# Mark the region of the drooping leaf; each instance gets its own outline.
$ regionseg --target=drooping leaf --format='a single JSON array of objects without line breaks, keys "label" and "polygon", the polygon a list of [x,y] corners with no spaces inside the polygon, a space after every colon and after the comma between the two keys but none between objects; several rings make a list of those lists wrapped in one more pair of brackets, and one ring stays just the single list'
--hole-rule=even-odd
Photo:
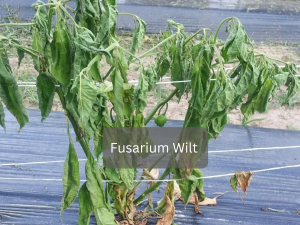
[{"label": "drooping leaf", "polygon": [[[146,32],[146,28],[147,28],[146,24],[142,19],[138,18],[137,18],[135,22],[134,28],[133,35],[132,43],[130,52],[133,54],[135,54],[137,49],[140,49]],[[132,56],[130,56],[128,60],[129,63],[132,59]],[[136,21],[138,24],[138,26],[136,26]]]},{"label": "drooping leaf", "polygon": [[9,63],[6,52],[1,51],[3,52],[0,52],[1,56],[0,57],[0,97],[2,101],[5,105],[8,110],[15,116],[20,126],[20,131],[24,126],[25,124],[29,122],[28,116],[25,108],[22,103],[22,96],[18,88],[17,82],[15,80],[12,73],[10,68]]},{"label": "drooping leaf", "polygon": [[134,182],[133,182],[135,175],[135,170],[132,168],[121,168],[123,169],[119,169],[119,172],[121,180],[123,181],[125,185],[130,191],[133,190],[134,186]]},{"label": "drooping leaf", "polygon": [[149,80],[148,85],[148,91],[150,91],[154,89],[157,81],[157,74],[156,72],[151,65],[148,65],[148,67],[146,71],[146,76],[147,76]]},{"label": "drooping leaf", "polygon": [[24,51],[22,51],[22,50],[18,48],[17,50],[18,58],[18,67],[20,67],[21,62],[25,55],[24,56]]},{"label": "drooping leaf", "polygon": [[39,108],[41,112],[42,118],[42,122],[47,118],[51,111],[52,110],[53,100],[55,92],[55,84],[49,76],[45,73],[40,73],[40,74],[37,79],[37,91],[39,102]]},{"label": "drooping leaf", "polygon": [[135,109],[136,107],[137,114],[143,112],[147,105],[148,90],[149,84],[148,85],[149,79],[150,78],[146,76],[144,69],[141,69],[141,72],[139,78],[139,82],[133,93],[133,104]]},{"label": "drooping leaf", "polygon": [[247,44],[251,44],[248,37],[244,30],[244,27],[239,24],[236,24],[232,29],[229,36],[224,45],[221,51],[222,51],[222,55],[226,62],[234,59],[238,57],[239,58],[246,62],[248,60],[247,55],[248,55],[247,48]]},{"label": "drooping leaf", "polygon": [[87,188],[87,183],[85,182],[81,187],[79,191],[78,197],[79,209],[79,214],[78,225],[89,225],[90,219],[91,213],[92,215],[93,209],[91,199],[89,192]]},{"label": "drooping leaf", "polygon": [[231,105],[229,109],[234,109],[243,102],[243,99],[245,96],[249,91],[249,87],[255,87],[254,91],[255,90],[256,90],[258,83],[258,79],[260,75],[260,73],[257,67],[253,61],[253,55],[249,56],[251,57],[247,63],[243,63],[242,66],[240,74],[239,74],[235,83],[236,88],[235,89],[235,98]]},{"label": "drooping leaf", "polygon": [[[172,59],[171,70],[171,81],[175,81],[174,82],[178,81],[182,81],[184,80],[183,75],[184,71],[182,59],[182,41],[178,40],[178,44],[177,45],[173,45],[170,49],[171,59]],[[185,87],[185,83],[173,83],[172,85],[179,89],[181,95],[184,91]]]},{"label": "drooping leaf", "polygon": [[46,46],[47,46],[49,42],[48,19],[48,13],[46,7],[43,6],[45,3],[41,1],[37,1],[33,6],[36,12],[36,13],[33,19],[34,24],[35,24],[33,28],[33,35],[32,48],[40,53],[38,57],[33,57],[34,66],[36,70],[40,72],[46,70],[44,69],[48,67],[48,61],[43,56],[45,55],[46,51]]},{"label": "drooping leaf", "polygon": [[109,201],[108,203],[105,195],[105,191],[103,186],[101,174],[98,166],[96,162],[94,161],[92,162],[93,166],[88,160],[85,167],[87,180],[87,186],[90,194],[90,198],[93,206],[93,211],[97,221],[97,224],[102,225],[116,225],[114,214],[109,210],[110,206],[107,205],[111,203]]},{"label": "drooping leaf", "polygon": [[80,115],[80,118],[83,124],[87,123],[90,117],[90,116],[94,102],[95,102],[97,97],[98,91],[97,87],[88,79],[85,77],[79,78],[81,77],[77,77],[74,82],[71,91],[72,92],[77,94],[78,107],[78,111]]},{"label": "drooping leaf", "polygon": [[115,5],[108,4],[110,3],[106,1],[103,2],[107,2],[106,3],[103,10],[100,22],[101,26],[101,29],[99,29],[99,32],[97,36],[97,42],[99,43],[103,43],[103,46],[106,47],[110,44],[109,43],[110,38],[115,36],[115,31],[116,23],[118,12]]},{"label": "drooping leaf", "polygon": [[194,65],[191,79],[191,83],[192,95],[189,105],[188,111],[185,118],[184,127],[201,127],[201,121],[200,114],[203,109],[206,96],[209,90],[210,79],[211,73],[211,64],[213,57],[213,49],[208,45],[202,46],[202,48],[194,62]]},{"label": "drooping leaf", "polygon": [[158,60],[157,64],[158,64],[157,72],[158,76],[158,78],[161,78],[169,71],[170,67],[170,63],[168,59],[165,55],[162,55]]},{"label": "drooping leaf", "polygon": [[117,127],[124,127],[124,118],[123,109],[124,105],[123,98],[123,80],[119,72],[120,71],[115,70],[112,74],[111,76],[111,80],[113,85],[113,100],[112,102],[114,106],[114,110],[116,113],[116,117]]},{"label": "drooping leaf", "polygon": [[286,83],[288,77],[288,73],[280,73],[282,74],[277,74],[274,76],[275,82],[276,80],[277,85],[279,88],[285,83]]},{"label": "drooping leaf", "polygon": [[70,142],[69,144],[69,148],[64,165],[63,186],[63,195],[62,199],[61,216],[65,209],[67,209],[74,201],[76,199],[78,190],[80,186],[79,167],[79,163],[76,151],[72,142],[71,137],[69,137]]},{"label": "drooping leaf", "polygon": [[241,111],[245,117],[247,119],[254,114],[255,111],[262,113],[266,112],[267,108],[267,105],[270,98],[275,84],[274,84],[272,79],[271,78],[267,78],[264,83],[260,90],[255,97],[249,100],[244,104],[241,107]]},{"label": "drooping leaf", "polygon": [[71,77],[72,63],[72,54],[71,43],[67,30],[67,26],[65,22],[59,21],[57,26],[55,28],[53,35],[53,39],[51,45],[52,58],[51,56],[52,63],[50,69],[50,71],[53,77],[58,81],[65,86],[68,86],[70,82]]},{"label": "drooping leaf", "polygon": [[295,96],[296,93],[300,91],[300,78],[294,76],[290,78],[290,82],[288,86],[288,92],[286,97],[283,101],[282,103],[283,105],[288,103],[289,99],[290,99]]}]

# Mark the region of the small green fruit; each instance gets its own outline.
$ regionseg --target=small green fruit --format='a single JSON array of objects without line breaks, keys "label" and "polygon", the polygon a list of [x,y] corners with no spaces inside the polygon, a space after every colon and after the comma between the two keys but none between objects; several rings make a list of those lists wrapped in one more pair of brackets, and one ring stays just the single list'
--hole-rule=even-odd
[{"label": "small green fruit", "polygon": [[162,127],[164,126],[167,121],[167,120],[166,116],[162,115],[157,115],[159,116],[155,116],[154,119],[157,126]]}]

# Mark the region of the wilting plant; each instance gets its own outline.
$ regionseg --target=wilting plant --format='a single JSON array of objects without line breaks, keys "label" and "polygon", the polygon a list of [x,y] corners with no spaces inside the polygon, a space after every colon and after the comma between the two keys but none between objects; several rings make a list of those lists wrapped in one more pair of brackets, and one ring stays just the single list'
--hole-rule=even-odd
[{"label": "wilting plant", "polygon": [[[255,111],[262,113],[266,111],[268,103],[282,85],[288,86],[284,105],[300,90],[300,80],[296,76],[297,70],[295,64],[288,64],[261,54],[256,53],[240,21],[236,18],[227,18],[220,25],[214,35],[209,29],[202,29],[194,34],[187,34],[184,30],[184,26],[169,20],[161,42],[143,54],[135,54],[141,47],[146,31],[146,23],[135,15],[117,12],[116,0],[76,0],[76,10],[67,6],[68,1],[50,0],[47,4],[39,1],[32,6],[36,12],[32,22],[27,24],[1,24],[1,26],[31,26],[33,41],[30,47],[22,45],[18,40],[0,35],[0,119],[0,125],[5,129],[3,104],[16,118],[22,129],[29,120],[17,83],[13,76],[7,53],[10,48],[16,48],[20,65],[25,53],[32,57],[34,66],[39,74],[37,78],[37,90],[42,121],[46,119],[51,110],[54,94],[58,94],[68,122],[69,148],[64,166],[63,185],[63,193],[61,213],[71,205],[78,196],[80,210],[78,224],[89,224],[91,213],[95,215],[98,224],[117,224],[121,221],[126,224],[135,224],[135,207],[163,182],[155,182],[139,196],[135,197],[135,191],[140,182],[134,182],[137,178],[137,169],[109,169],[98,166],[103,149],[103,130],[108,127],[143,127],[175,96],[180,100],[183,95],[191,94],[183,127],[201,127],[206,129],[210,138],[217,138],[227,122],[227,112],[239,106],[245,122],[253,115]],[[158,180],[163,180],[172,173],[174,179],[179,179],[178,183],[183,201],[187,204],[193,195],[197,203],[204,200],[202,172],[198,169],[166,169]],[[167,74],[171,74],[174,89],[170,95],[155,106],[148,115],[143,114],[147,104],[147,94],[154,89],[157,81]],[[130,50],[121,46],[116,31],[117,16],[131,16],[135,24]],[[157,224],[170,224],[174,218],[173,183],[169,182],[163,199],[155,210],[159,211],[165,217]],[[87,158],[85,167],[86,181],[80,188],[78,159],[69,130],[69,121],[76,135],[76,139],[80,144]],[[138,84],[134,86],[128,82],[129,67],[133,62],[139,65],[138,70],[140,74]],[[225,43],[217,38],[221,25],[225,25],[229,35]],[[144,68],[143,58],[156,53],[156,61]],[[155,116],[155,121],[158,126],[164,126],[166,119],[163,114]],[[238,175],[231,180],[235,189],[238,184]],[[109,65],[109,70],[104,73],[100,63]],[[234,69],[225,70],[225,64],[235,64]],[[111,201],[119,216],[117,220],[113,212]],[[280,68],[278,62],[283,63],[286,67]],[[103,186],[104,179],[110,181]],[[140,179],[144,179],[148,169]],[[179,82],[188,80],[192,82]],[[149,199],[148,206],[152,204]]]}]

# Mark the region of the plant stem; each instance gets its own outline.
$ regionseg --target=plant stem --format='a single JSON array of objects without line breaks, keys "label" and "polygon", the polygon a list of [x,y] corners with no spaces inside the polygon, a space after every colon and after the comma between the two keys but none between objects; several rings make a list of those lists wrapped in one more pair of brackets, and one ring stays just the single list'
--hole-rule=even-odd
[{"label": "plant stem", "polygon": [[71,114],[67,109],[65,100],[63,92],[61,87],[57,87],[56,89],[61,102],[64,109],[72,125],[77,138],[86,156],[90,163],[94,162],[95,160],[92,154],[91,153],[89,148],[87,144],[82,137],[79,131],[79,128],[74,118]]},{"label": "plant stem", "polygon": [[180,89],[176,88],[166,99],[157,104],[145,119],[145,125],[150,121],[160,107],[170,100],[178,91]]},{"label": "plant stem", "polygon": [[141,61],[141,59],[133,54],[127,50],[120,46],[118,48],[120,49],[125,53],[131,56],[140,61]]},{"label": "plant stem", "polygon": [[214,41],[215,45],[217,41],[217,37],[220,30],[223,24],[228,21],[234,19],[236,19],[240,25],[240,22],[238,18],[234,17],[230,17],[225,19],[219,24],[219,25],[216,31],[214,39]]},{"label": "plant stem", "polygon": [[[158,188],[162,182],[163,181],[158,181],[160,182],[157,182],[152,186],[148,189],[143,192],[143,194],[142,194],[135,200],[133,201],[134,205],[139,205],[142,200],[149,194]],[[164,172],[159,179],[159,180],[163,180],[169,175],[170,171],[170,170],[168,167]]]},{"label": "plant stem", "polygon": [[183,47],[184,46],[191,40],[201,32],[205,30],[206,30],[206,28],[202,28],[204,29],[201,29],[191,36],[186,39],[188,40],[184,41]]},{"label": "plant stem", "polygon": [[104,77],[102,78],[103,82],[111,73],[115,68],[113,67],[111,67]]},{"label": "plant stem", "polygon": [[[161,42],[157,45],[155,46],[151,49],[146,52],[140,56],[138,57],[141,59],[146,56],[151,52],[156,49],[162,45],[166,42],[168,41],[177,35],[177,33],[176,33],[172,35]],[[130,61],[133,62],[137,60],[132,60],[134,61]]]},{"label": "plant stem", "polygon": [[[281,60],[270,57],[262,54],[258,54],[254,56],[257,57],[261,57],[262,56],[274,61],[281,62],[279,63],[287,64],[287,63]],[[256,50],[255,52],[257,53]]]},{"label": "plant stem", "polygon": [[120,13],[117,15],[126,15],[134,17],[138,19],[141,19],[139,17],[133,14],[129,13]]}]

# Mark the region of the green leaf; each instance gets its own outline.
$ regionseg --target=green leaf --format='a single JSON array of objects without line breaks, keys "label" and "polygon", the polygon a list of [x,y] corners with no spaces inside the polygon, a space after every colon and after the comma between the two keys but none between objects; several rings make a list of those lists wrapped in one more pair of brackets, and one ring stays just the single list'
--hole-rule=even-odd
[{"label": "green leaf", "polygon": [[85,167],[87,180],[87,186],[90,194],[90,198],[93,206],[93,211],[97,221],[97,224],[102,225],[108,225],[112,224],[116,225],[114,215],[111,211],[107,210],[111,207],[107,205],[111,203],[107,201],[105,191],[103,186],[101,174],[97,164],[94,160],[91,164],[88,160]]},{"label": "green leaf", "polygon": [[159,78],[161,78],[169,71],[170,67],[170,63],[168,59],[165,55],[162,55],[159,59],[158,63],[157,61],[158,67],[157,73]]},{"label": "green leaf", "polygon": [[127,168],[129,169],[121,168],[123,169],[119,169],[119,173],[122,181],[123,181],[125,185],[129,190],[129,191],[133,190],[134,186],[133,182],[135,175],[134,169],[132,168]]},{"label": "green leaf", "polygon": [[250,85],[251,83],[253,87],[258,85],[259,70],[258,69],[251,58],[250,58],[249,62],[245,63],[242,64],[242,66],[241,71],[236,80],[235,83],[236,88],[235,93],[235,99],[230,107],[230,110],[235,108],[243,102],[243,99],[248,92],[251,85]]},{"label": "green leaf", "polygon": [[231,80],[231,79],[227,78],[226,84],[225,88],[223,88],[219,81],[215,81],[215,86],[209,97],[209,98],[205,104],[202,115],[204,119],[208,120],[213,119],[219,116],[219,114],[223,112],[225,109],[227,112],[228,107],[231,105],[234,100],[235,94],[235,89],[234,85]]},{"label": "green leaf", "polygon": [[17,83],[15,80],[10,68],[8,59],[6,53],[2,51],[3,52],[0,52],[1,55],[0,60],[0,97],[8,110],[15,116],[20,126],[20,130],[19,131],[23,128],[25,124],[29,122],[28,116],[25,108],[22,103],[22,96],[20,92],[19,91]]},{"label": "green leaf", "polygon": [[42,122],[47,118],[51,111],[52,110],[53,100],[55,92],[55,84],[49,76],[45,73],[42,73],[38,76],[37,81],[37,91],[39,102],[39,108],[41,112],[42,118]]},{"label": "green leaf", "polygon": [[81,187],[79,191],[78,197],[79,209],[79,214],[78,225],[89,225],[90,219],[91,213],[92,215],[93,209],[91,199],[87,186],[87,185],[86,181]]},{"label": "green leaf", "polygon": [[57,26],[55,28],[53,35],[53,39],[51,44],[52,60],[52,65],[51,63],[50,71],[53,77],[58,81],[65,86],[68,86],[70,82],[71,77],[72,63],[72,54],[71,43],[67,30],[67,26],[65,22],[59,21]]},{"label": "green leaf", "polygon": [[278,87],[280,87],[285,83],[286,83],[288,77],[288,73],[283,73],[281,74],[276,74],[274,77],[274,78],[276,82]]},{"label": "green leaf", "polygon": [[[199,201],[203,201],[205,198],[205,192],[203,191],[204,179],[199,179],[197,178],[203,177],[203,173],[198,169],[193,169],[192,173],[186,180],[178,181],[177,182],[179,186],[181,191],[181,195],[183,199],[185,205],[187,205],[194,191],[196,191]],[[178,169],[174,169],[172,172],[174,176],[174,179],[183,179],[180,174],[180,170]]]},{"label": "green leaf", "polygon": [[244,115],[247,120],[253,115],[255,111],[257,111],[261,113],[264,113],[267,109],[267,105],[272,93],[273,89],[275,85],[273,82],[274,81],[270,78],[267,78],[258,93],[252,99],[248,99],[248,100],[246,103],[242,104],[241,109],[242,114]]},{"label": "green leaf", "polygon": [[18,67],[20,67],[21,62],[24,57],[24,51],[22,51],[22,50],[18,48],[17,50],[18,58]]},{"label": "green leaf", "polygon": [[105,8],[103,12],[102,13],[101,19],[100,21],[101,27],[97,36],[97,43],[103,43],[101,44],[105,47],[109,46],[110,42],[110,38],[115,36],[115,31],[116,23],[118,12],[115,6],[114,5],[106,4],[105,3]]},{"label": "green leaf", "polygon": [[[115,183],[119,184],[123,181],[120,180],[120,175],[118,170],[117,169],[105,168],[104,167],[104,172],[108,180],[111,180]],[[108,159],[112,162],[110,163],[113,163],[110,158]]]},{"label": "green leaf", "polygon": [[114,107],[114,111],[116,112],[116,122],[117,122],[116,126],[119,127],[124,127],[124,118],[123,109],[124,105],[123,98],[123,80],[119,72],[120,71],[115,70],[112,74],[111,76],[111,80],[113,84],[113,95],[114,99],[112,103],[113,103]]},{"label": "green leaf", "polygon": [[62,218],[62,214],[64,211],[66,209],[73,203],[77,196],[77,193],[80,185],[79,168],[79,164],[77,154],[73,144],[70,136],[69,135],[70,145],[69,143],[69,148],[64,165],[63,186],[63,195],[62,199],[61,216]]},{"label": "green leaf", "polygon": [[222,51],[222,55],[225,61],[229,61],[234,59],[238,57],[244,61],[248,61],[247,54],[248,56],[247,48],[247,44],[250,44],[250,41],[247,35],[244,30],[244,27],[239,24],[236,24],[232,29],[229,36],[224,45],[221,51]]},{"label": "green leaf", "polygon": [[[171,81],[183,81],[183,74],[184,72],[182,58],[182,42],[179,40],[177,45],[173,45],[170,49],[170,56],[172,60],[171,69]],[[172,85],[177,88],[179,89],[181,94],[184,92],[185,87],[185,83],[173,83]]]},{"label": "green leaf", "polygon": [[[130,52],[133,54],[135,54],[137,49],[140,49],[146,32],[147,26],[145,22],[142,19],[138,18],[136,20],[138,24],[138,26],[136,26],[136,21],[134,27],[132,43]],[[128,60],[129,63],[131,61],[133,57],[131,55]]]},{"label": "green leaf", "polygon": [[283,101],[282,103],[283,105],[288,103],[289,99],[291,99],[294,95],[300,91],[300,78],[298,77],[293,76],[290,81],[290,82],[288,86],[288,92],[286,97]]},{"label": "green leaf", "polygon": [[135,114],[142,113],[145,108],[146,108],[147,104],[148,91],[149,83],[148,85],[149,79],[146,75],[144,70],[142,67],[141,72],[139,78],[139,82],[137,86],[134,90],[133,95],[133,108],[136,108],[137,113]]},{"label": "green leaf", "polygon": [[210,79],[211,69],[211,64],[213,57],[213,48],[208,45],[204,45],[199,54],[195,60],[192,74],[191,81],[192,96],[190,101],[188,111],[185,120],[184,127],[201,127],[201,122],[200,113],[202,112],[207,94],[209,90]]},{"label": "green leaf", "polygon": [[147,76],[149,80],[148,85],[148,91],[150,91],[154,89],[156,85],[157,79],[157,74],[156,72],[150,64],[149,64],[147,69],[146,72],[146,76]]},{"label": "green leaf", "polygon": [[5,118],[4,109],[0,98],[0,124],[3,128],[6,133],[5,121]]},{"label": "green leaf", "polygon": [[95,102],[97,98],[98,90],[96,86],[91,81],[84,77],[81,78],[77,77],[73,84],[72,89],[78,88],[77,100],[79,105],[78,106],[78,110],[80,114],[80,118],[81,118],[83,124],[87,123],[90,117],[93,105]]},{"label": "green leaf", "polygon": [[122,78],[125,81],[123,82],[128,82],[127,77],[127,73],[128,67],[127,60],[125,56],[122,51],[117,51],[118,57],[118,67],[120,71]]},{"label": "green leaf", "polygon": [[94,213],[97,221],[97,225],[117,225],[114,214],[106,208],[99,207],[99,208],[94,209]]}]

